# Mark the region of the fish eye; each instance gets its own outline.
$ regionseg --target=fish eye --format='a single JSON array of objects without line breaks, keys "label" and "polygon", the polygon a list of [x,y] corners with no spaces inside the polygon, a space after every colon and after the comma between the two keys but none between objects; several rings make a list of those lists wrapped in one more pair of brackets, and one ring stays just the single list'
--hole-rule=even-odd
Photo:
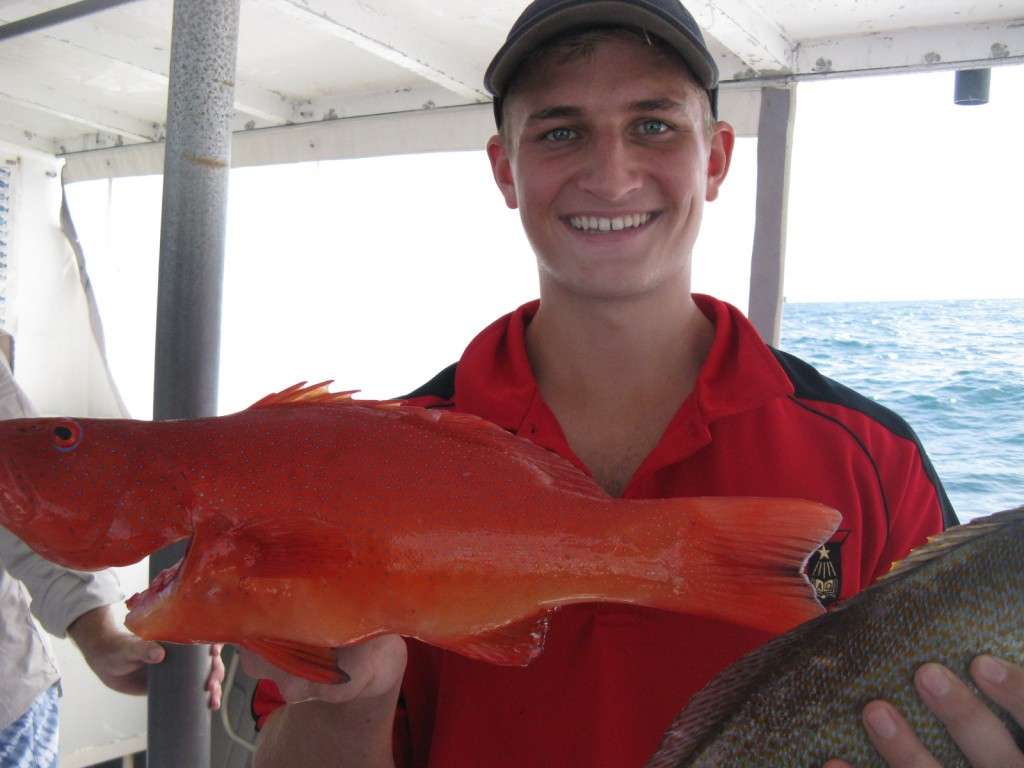
[{"label": "fish eye", "polygon": [[66,420],[55,426],[53,430],[53,443],[57,450],[64,452],[70,451],[77,447],[81,440],[82,432],[80,425],[76,422],[71,420]]}]

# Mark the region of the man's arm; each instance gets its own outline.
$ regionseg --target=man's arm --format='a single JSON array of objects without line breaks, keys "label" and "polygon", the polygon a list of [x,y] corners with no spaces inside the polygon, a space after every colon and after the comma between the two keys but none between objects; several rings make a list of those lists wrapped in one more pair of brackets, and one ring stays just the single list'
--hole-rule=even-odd
[{"label": "man's arm", "polygon": [[398,635],[383,635],[349,647],[338,649],[338,665],[349,677],[348,682],[332,685],[314,683],[285,673],[254,654],[242,651],[242,666],[249,675],[274,681],[288,704],[272,714],[261,732],[253,768],[272,768],[300,765],[337,766],[358,766],[362,768],[394,768],[392,737],[395,713],[407,656],[405,640]]}]

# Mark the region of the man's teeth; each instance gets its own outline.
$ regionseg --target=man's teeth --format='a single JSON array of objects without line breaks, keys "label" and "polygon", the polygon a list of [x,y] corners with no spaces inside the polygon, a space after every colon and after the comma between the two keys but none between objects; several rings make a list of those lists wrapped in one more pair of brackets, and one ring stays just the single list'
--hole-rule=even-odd
[{"label": "man's teeth", "polygon": [[651,213],[639,213],[637,214],[630,214],[610,218],[593,216],[576,216],[570,217],[570,224],[575,229],[583,231],[599,231],[604,232],[621,230],[627,228],[636,228],[648,222],[651,217]]}]

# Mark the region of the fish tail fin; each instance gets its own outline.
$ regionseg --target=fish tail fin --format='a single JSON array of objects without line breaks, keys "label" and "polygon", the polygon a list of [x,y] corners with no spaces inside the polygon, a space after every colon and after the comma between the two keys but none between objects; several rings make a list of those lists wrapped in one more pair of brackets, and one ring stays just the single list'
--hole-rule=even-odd
[{"label": "fish tail fin", "polygon": [[678,574],[668,607],[724,620],[776,633],[784,632],[824,612],[804,571],[808,558],[835,532],[841,518],[837,511],[822,504],[796,499],[707,497],[688,499],[661,500],[667,506],[671,501],[688,504],[691,510],[674,510],[681,526],[673,534],[680,544],[669,549],[676,562],[666,564]]}]

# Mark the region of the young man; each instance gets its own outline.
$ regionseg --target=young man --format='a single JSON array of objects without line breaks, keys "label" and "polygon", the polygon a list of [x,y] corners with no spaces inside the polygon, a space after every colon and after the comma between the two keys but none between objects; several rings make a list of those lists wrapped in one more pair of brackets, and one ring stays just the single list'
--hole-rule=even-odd
[{"label": "young man", "polygon": [[[733,129],[715,119],[717,71],[693,20],[676,0],[537,0],[524,11],[487,73],[501,132],[487,143],[494,177],[507,205],[518,210],[538,262],[542,298],[493,323],[470,344],[459,362],[409,397],[414,404],[475,413],[563,455],[588,471],[610,494],[636,498],[697,495],[773,495],[815,499],[841,510],[844,520],[828,550],[839,575],[833,597],[848,598],[887,570],[891,562],[956,518],[913,432],[898,417],[819,375],[805,363],[766,347],[737,309],[690,292],[691,255],[705,202],[714,200],[729,170]],[[544,652],[524,670],[485,664],[392,635],[339,651],[339,666],[352,677],[346,685],[320,686],[289,677],[250,655],[247,669],[277,681],[282,699],[295,703],[274,711],[265,724],[255,765],[464,766],[640,766],[654,752],[662,733],[688,698],[733,660],[770,638],[762,633],[706,619],[624,606],[587,604],[562,609],[553,617]],[[893,765],[927,765],[907,726],[882,702],[869,708],[873,738]],[[957,680],[949,680],[947,697],[926,699],[960,736],[987,713]],[[1010,677],[1001,687],[983,686],[1002,705],[1022,699],[1024,671],[1000,666]],[[260,711],[274,710],[274,690],[264,681],[255,703]],[[1004,730],[992,763],[1006,766],[1011,747]],[[964,748],[972,758],[982,754],[977,737],[965,735]],[[986,737],[997,732],[988,714]]]}]

